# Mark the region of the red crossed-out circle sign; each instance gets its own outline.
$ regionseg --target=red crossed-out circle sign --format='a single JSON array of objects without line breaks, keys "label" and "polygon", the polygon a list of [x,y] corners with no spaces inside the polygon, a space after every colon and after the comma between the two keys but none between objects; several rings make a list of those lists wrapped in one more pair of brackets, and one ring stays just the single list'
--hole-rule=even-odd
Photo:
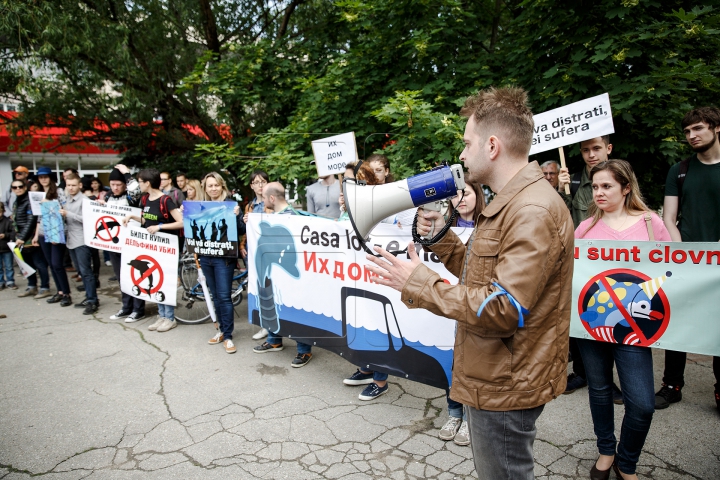
[{"label": "red crossed-out circle sign", "polygon": [[[629,298],[618,301],[612,298],[610,302],[614,303],[615,307],[631,325],[626,337],[634,339],[631,344],[642,346],[650,346],[661,338],[668,327],[671,315],[670,303],[664,291],[660,287],[651,301],[651,308],[664,316],[661,320],[650,320],[635,319],[629,314],[625,305]],[[651,280],[646,274],[632,269],[619,268],[601,272],[589,279],[582,289],[578,297],[578,314],[582,315],[588,308],[588,302],[597,289],[596,282],[600,281],[608,292],[614,288],[606,279],[612,279],[618,284],[626,282],[638,289],[638,284]],[[597,330],[590,328],[587,322],[582,321],[583,326],[594,339],[600,341],[610,341],[602,337],[602,333]],[[615,341],[617,341],[617,334],[613,331]]]},{"label": "red crossed-out circle sign", "polygon": [[[148,263],[148,267],[140,277],[136,277],[136,273],[137,269],[132,266],[130,270],[131,278],[133,285],[137,286],[146,290],[144,287],[140,287],[140,283],[147,279],[152,275],[152,278],[155,279],[155,273],[157,272],[159,281],[155,284],[149,294],[154,294],[158,292],[162,286],[164,279],[164,275],[161,267],[155,259],[146,255],[140,255],[134,260],[142,262],[144,261]],[[149,280],[148,285],[149,287]]]},{"label": "red crossed-out circle sign", "polygon": [[[102,216],[97,221],[95,226],[96,236],[100,241],[117,243],[117,239],[120,232],[120,226],[118,221],[113,216]],[[109,226],[110,223],[114,223],[115,225]]]}]

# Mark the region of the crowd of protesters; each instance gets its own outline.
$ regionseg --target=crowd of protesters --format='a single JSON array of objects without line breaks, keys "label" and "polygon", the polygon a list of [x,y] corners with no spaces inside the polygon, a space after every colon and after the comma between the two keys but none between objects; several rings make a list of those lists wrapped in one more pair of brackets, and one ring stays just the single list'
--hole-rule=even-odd
[{"label": "crowd of protesters", "polygon": [[[129,168],[119,163],[111,172],[107,189],[97,177],[80,177],[75,169],[66,170],[59,185],[50,168],[40,167],[31,178],[28,168],[17,166],[10,186],[2,195],[0,206],[0,289],[18,290],[9,241],[21,248],[23,260],[37,272],[27,278],[27,288],[18,295],[66,307],[72,305],[73,285],[85,298],[74,305],[88,315],[98,312],[100,253],[83,243],[82,202],[86,197],[101,203],[142,208],[140,217],[127,216],[125,224],[133,218],[151,233],[181,234],[183,201],[223,201],[233,198],[222,175],[212,171],[199,180],[178,172],[174,180],[169,173],[146,168],[133,177]],[[720,235],[720,109],[705,106],[688,112],[682,122],[683,132],[694,154],[671,168],[667,176],[662,218],[646,206],[630,162],[612,158],[613,146],[608,136],[590,139],[579,143],[585,167],[572,175],[555,161],[547,161],[538,167],[566,207],[565,215],[572,219],[576,239],[695,242],[717,242]],[[608,479],[612,469],[620,479],[636,478],[635,469],[655,412],[682,400],[686,353],[665,351],[665,369],[661,389],[654,391],[652,354],[648,348],[571,338],[566,354],[573,367],[566,380],[565,395],[588,387],[590,410],[597,439],[599,456],[589,475],[593,479]],[[232,277],[249,251],[243,237],[250,213],[297,215],[299,211],[288,203],[283,185],[258,169],[248,179],[254,195],[242,211],[236,206],[240,258],[198,257],[213,298],[219,331],[207,342],[212,345],[223,345],[227,354],[238,351],[233,341],[234,313],[231,297]],[[335,220],[347,220],[340,179],[330,174],[307,187],[307,213]],[[47,242],[41,217],[33,214],[28,191],[45,192],[45,201],[58,200],[65,221],[66,243]],[[487,204],[481,183],[468,176],[465,191],[452,202],[459,212],[454,227],[475,229]],[[482,440],[468,428],[467,410],[450,388],[447,397],[449,421],[440,429],[439,438],[464,446]],[[387,156],[373,155],[360,165],[348,164],[344,177],[360,179],[370,186],[393,181]],[[388,392],[388,374],[360,367],[342,382],[350,386],[365,385],[358,398],[370,401]],[[147,318],[145,301],[122,292],[122,307],[110,319],[133,323]],[[158,304],[158,315],[147,327],[149,331],[166,332],[177,326],[173,306]],[[282,351],[284,338],[262,328],[251,338],[264,341],[252,349],[259,354]],[[297,341],[297,353],[290,366],[297,368],[307,365],[313,356],[311,346]],[[114,281],[120,278],[120,253],[103,252],[104,262],[113,267]],[[626,405],[619,441],[615,435],[613,404]],[[720,358],[714,356],[715,400],[720,411]],[[620,386],[612,380],[615,367]]]}]

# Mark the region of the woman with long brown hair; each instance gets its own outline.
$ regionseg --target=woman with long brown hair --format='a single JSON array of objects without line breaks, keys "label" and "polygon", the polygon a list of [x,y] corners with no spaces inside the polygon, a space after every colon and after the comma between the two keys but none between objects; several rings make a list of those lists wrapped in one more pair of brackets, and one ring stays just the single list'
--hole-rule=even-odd
[{"label": "woman with long brown hair", "polygon": [[[652,353],[649,348],[636,346],[627,338],[617,339],[624,321],[621,317],[619,324],[612,325],[612,342],[583,339],[577,339],[579,350],[586,368],[590,406],[600,456],[590,471],[591,480],[607,480],[613,469],[618,479],[637,479],[635,472],[637,463],[651,424],[655,406]],[[651,241],[672,241],[670,236],[661,219],[649,210],[642,198],[636,177],[629,163],[623,160],[611,159],[594,166],[590,172],[593,195],[593,203],[589,206],[587,219],[579,224],[575,232],[575,239]],[[615,438],[613,391],[613,363],[616,364],[625,407],[619,443]],[[634,318],[642,313],[633,313],[634,300],[629,299],[628,307]],[[599,328],[609,327],[606,321]],[[591,321],[588,316],[583,321]]]}]

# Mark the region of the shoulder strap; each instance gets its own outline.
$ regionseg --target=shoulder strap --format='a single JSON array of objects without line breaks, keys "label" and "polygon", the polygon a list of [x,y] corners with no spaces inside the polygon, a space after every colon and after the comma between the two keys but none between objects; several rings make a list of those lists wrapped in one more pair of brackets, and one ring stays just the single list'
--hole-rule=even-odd
[{"label": "shoulder strap", "polygon": [[167,203],[170,197],[166,195],[162,195],[164,196],[161,196],[160,207],[161,214],[164,218],[169,220],[170,215],[168,210]]},{"label": "shoulder strap", "polygon": [[144,207],[146,206],[149,195],[150,194],[143,194],[140,200],[141,200],[141,204],[143,208]]},{"label": "shoulder strap", "polygon": [[571,194],[571,198],[575,198],[574,197],[579,189],[582,178],[582,170],[572,175],[571,180],[570,186]]},{"label": "shoulder strap", "polygon": [[654,241],[654,234],[652,226],[652,218],[650,214],[651,213],[645,212],[644,215],[644,219],[646,223],[647,230],[649,239],[649,241]]},{"label": "shoulder strap", "polygon": [[677,178],[678,200],[678,215],[680,212],[680,206],[682,198],[682,191],[684,183],[689,167],[692,156],[690,156],[680,162],[680,165]]}]

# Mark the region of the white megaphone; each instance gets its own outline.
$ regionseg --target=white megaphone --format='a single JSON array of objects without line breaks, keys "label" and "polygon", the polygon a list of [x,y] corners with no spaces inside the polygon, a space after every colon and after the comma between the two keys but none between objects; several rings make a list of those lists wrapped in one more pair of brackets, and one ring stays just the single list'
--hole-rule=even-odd
[{"label": "white megaphone", "polygon": [[390,216],[415,207],[424,206],[429,209],[440,210],[439,206],[434,206],[439,202],[457,195],[457,191],[465,188],[464,176],[461,164],[456,164],[451,166],[445,165],[400,181],[382,185],[367,185],[357,182],[353,179],[344,179],[343,184],[343,194],[347,212],[358,238],[365,242],[369,242],[369,233],[382,221]]}]

